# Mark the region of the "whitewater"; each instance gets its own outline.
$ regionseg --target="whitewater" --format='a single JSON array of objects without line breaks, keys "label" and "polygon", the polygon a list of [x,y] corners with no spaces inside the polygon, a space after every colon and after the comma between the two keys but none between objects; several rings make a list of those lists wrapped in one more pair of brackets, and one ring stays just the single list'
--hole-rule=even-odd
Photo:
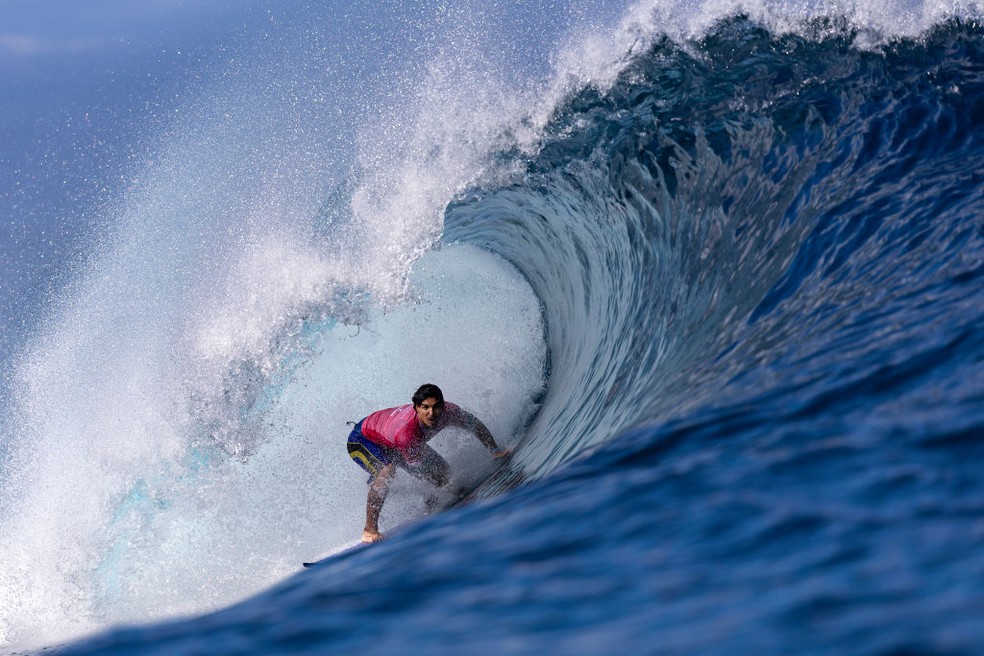
[{"label": "whitewater", "polygon": [[[227,48],[204,59],[182,102],[147,119],[120,167],[117,193],[94,213],[93,239],[57,282],[4,365],[0,413],[0,650],[88,654],[261,653],[743,653],[974,654],[984,650],[984,373],[984,28],[977,3],[572,3],[517,8],[498,3],[421,3],[408,13],[282,9]],[[391,539],[312,571],[299,568],[358,539],[365,515],[365,474],[344,453],[348,422],[402,402],[423,382],[439,383],[449,399],[475,412],[515,457],[499,470],[469,435],[448,431],[432,443],[475,491],[467,504],[428,516],[425,485],[399,475],[381,518]]]}]

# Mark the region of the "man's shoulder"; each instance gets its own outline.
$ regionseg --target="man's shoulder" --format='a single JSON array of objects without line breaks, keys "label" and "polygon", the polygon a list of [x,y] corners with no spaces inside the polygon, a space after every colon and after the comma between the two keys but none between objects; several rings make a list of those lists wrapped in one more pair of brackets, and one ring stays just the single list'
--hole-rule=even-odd
[{"label": "man's shoulder", "polygon": [[454,403],[446,402],[443,415],[442,417],[446,423],[462,425],[466,425],[473,421],[473,414],[462,407]]},{"label": "man's shoulder", "polygon": [[365,423],[372,428],[385,429],[391,427],[407,422],[410,418],[415,417],[412,404],[383,409],[372,413],[366,418]]},{"label": "man's shoulder", "polygon": [[378,410],[370,414],[369,417],[377,419],[387,418],[391,418],[399,416],[402,414],[406,414],[413,409],[412,404],[404,404],[404,405]]}]

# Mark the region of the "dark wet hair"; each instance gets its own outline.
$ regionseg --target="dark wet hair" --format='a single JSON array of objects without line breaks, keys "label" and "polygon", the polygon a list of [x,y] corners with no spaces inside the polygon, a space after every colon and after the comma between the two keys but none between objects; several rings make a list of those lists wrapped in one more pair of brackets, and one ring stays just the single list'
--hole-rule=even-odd
[{"label": "dark wet hair", "polygon": [[424,384],[417,389],[412,398],[413,405],[416,407],[420,406],[426,399],[435,398],[439,401],[438,405],[443,406],[444,404],[444,400],[443,393],[439,387],[433,384]]}]

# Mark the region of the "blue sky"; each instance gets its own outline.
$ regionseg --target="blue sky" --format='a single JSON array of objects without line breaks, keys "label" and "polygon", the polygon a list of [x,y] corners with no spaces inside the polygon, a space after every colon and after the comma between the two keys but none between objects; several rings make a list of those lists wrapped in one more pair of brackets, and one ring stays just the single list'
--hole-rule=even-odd
[{"label": "blue sky", "polygon": [[6,56],[31,56],[41,54],[61,54],[115,45],[155,34],[162,35],[182,24],[187,25],[222,9],[222,4],[212,1],[185,2],[178,0],[142,0],[138,2],[122,0],[99,0],[91,1],[69,0],[0,0],[0,11],[3,17],[0,33],[0,46]]},{"label": "blue sky", "polygon": [[219,38],[235,33],[250,16],[250,2],[155,0],[0,0],[0,253],[0,362],[45,302],[45,290],[81,252],[93,228],[92,209],[110,195],[113,164],[133,148],[133,125],[143,119],[140,110],[175,92],[196,70],[195,54],[213,47]]}]

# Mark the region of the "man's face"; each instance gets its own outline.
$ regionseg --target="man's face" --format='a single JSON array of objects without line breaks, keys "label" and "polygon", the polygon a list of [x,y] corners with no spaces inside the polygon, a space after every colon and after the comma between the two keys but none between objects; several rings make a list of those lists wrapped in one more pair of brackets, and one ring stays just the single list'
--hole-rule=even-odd
[{"label": "man's face", "polygon": [[414,407],[415,408],[419,422],[424,426],[429,428],[434,426],[439,419],[442,413],[444,408],[443,404],[436,398],[427,398],[422,401],[420,405]]}]

